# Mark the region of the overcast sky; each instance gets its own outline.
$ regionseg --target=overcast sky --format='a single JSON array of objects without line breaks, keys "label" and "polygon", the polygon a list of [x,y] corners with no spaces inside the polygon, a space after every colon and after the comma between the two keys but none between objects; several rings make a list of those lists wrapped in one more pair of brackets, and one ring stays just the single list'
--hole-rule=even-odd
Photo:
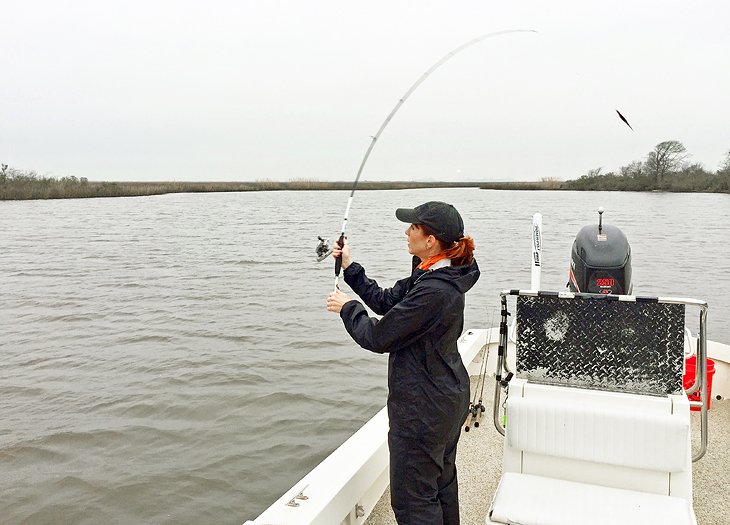
[{"label": "overcast sky", "polygon": [[[222,180],[289,179],[352,180],[373,134],[409,86],[443,55],[476,36],[505,29],[535,29],[538,33],[511,34],[489,39],[460,53],[430,76],[403,106],[383,134],[364,171],[363,180],[537,180],[543,177],[574,178],[595,167],[610,170],[643,158],[659,142],[671,139],[682,141],[695,161],[714,171],[730,148],[730,1],[490,1],[304,0],[154,1],[3,1],[0,5],[0,162],[54,177],[74,175],[95,180]],[[635,132],[619,121],[615,108],[626,116]]]}]

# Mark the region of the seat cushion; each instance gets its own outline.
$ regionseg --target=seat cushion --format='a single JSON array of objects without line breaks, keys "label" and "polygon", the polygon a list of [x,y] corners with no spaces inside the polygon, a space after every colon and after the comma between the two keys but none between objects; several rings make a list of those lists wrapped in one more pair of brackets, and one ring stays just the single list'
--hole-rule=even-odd
[{"label": "seat cushion", "polygon": [[517,473],[504,473],[493,501],[489,516],[492,522],[517,525],[653,525],[696,525],[694,513],[688,501],[681,498],[592,485]]},{"label": "seat cushion", "polygon": [[510,396],[507,401],[507,443],[513,449],[540,454],[668,472],[680,472],[690,468],[687,450],[689,445],[689,418],[674,416],[669,413],[657,413],[657,411],[639,410],[628,402],[618,403],[613,406],[600,406],[582,399],[545,399],[538,397],[520,397]]}]

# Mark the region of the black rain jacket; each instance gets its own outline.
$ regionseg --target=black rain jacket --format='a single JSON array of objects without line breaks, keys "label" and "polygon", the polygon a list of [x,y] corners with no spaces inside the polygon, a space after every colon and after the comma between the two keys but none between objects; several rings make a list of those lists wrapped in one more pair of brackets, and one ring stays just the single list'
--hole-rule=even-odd
[{"label": "black rain jacket", "polygon": [[387,402],[391,434],[436,443],[443,442],[464,421],[469,405],[469,378],[457,348],[457,341],[463,330],[464,295],[478,280],[480,273],[475,259],[470,265],[445,267],[425,271],[415,268],[420,260],[414,256],[414,267],[412,275],[395,283],[392,288],[382,290],[375,281],[368,278],[362,266],[353,262],[344,272],[344,279],[352,289],[381,319],[371,318],[362,304],[355,300],[345,303],[340,314],[347,331],[361,347],[379,353],[389,353],[388,374],[389,393]]}]

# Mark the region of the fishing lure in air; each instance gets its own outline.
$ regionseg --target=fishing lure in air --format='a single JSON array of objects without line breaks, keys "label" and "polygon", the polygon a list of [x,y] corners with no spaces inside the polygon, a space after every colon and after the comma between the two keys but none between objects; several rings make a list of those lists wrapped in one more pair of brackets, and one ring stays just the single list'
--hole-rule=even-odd
[{"label": "fishing lure in air", "polygon": [[[383,131],[395,114],[409,97],[430,74],[458,53],[469,47],[489,38],[512,33],[533,33],[537,31],[524,29],[516,29],[512,30],[506,30],[489,33],[472,39],[453,50],[439,60],[424,73],[419,78],[406,92],[399,100],[384,121],[375,135],[371,137],[371,141],[361,162],[346,206],[341,232],[338,241],[339,246],[344,246],[345,232],[349,213],[357,185],[365,165],[375,144]],[[329,245],[329,239],[319,237],[319,243],[316,249],[318,261],[324,260],[333,250]],[[337,291],[342,261],[341,256],[335,259],[335,276],[334,289]]]},{"label": "fishing lure in air", "polygon": [[632,127],[627,120],[620,112],[620,111],[616,109],[616,111],[621,120],[633,131],[633,129]]}]

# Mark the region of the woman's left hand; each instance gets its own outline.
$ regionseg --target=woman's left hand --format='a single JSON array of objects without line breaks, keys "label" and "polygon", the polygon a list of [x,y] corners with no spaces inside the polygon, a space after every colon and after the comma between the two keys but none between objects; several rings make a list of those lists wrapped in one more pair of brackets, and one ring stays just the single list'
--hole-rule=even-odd
[{"label": "woman's left hand", "polygon": [[351,300],[349,296],[343,292],[338,289],[336,292],[330,293],[327,299],[327,311],[334,312],[339,314],[344,304]]}]

